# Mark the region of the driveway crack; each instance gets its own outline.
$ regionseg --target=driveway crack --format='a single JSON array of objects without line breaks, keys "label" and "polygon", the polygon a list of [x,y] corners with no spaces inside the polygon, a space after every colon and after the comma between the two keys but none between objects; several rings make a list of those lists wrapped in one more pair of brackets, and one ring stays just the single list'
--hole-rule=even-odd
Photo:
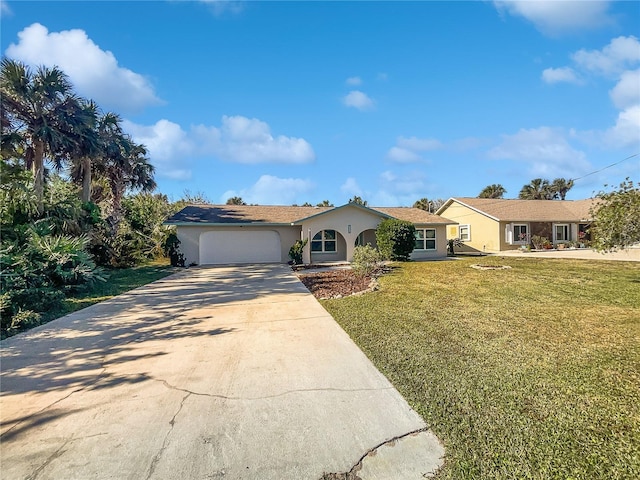
[{"label": "driveway crack", "polygon": [[26,478],[26,480],[35,480],[46,467],[54,460],[58,458],[64,454],[63,448],[68,444],[70,440],[68,440],[57,449],[47,458],[43,464],[34,471],[31,475]]},{"label": "driveway crack", "polygon": [[386,440],[365,452],[349,471],[337,473],[324,473],[322,477],[318,480],[357,480],[361,478],[357,474],[362,468],[362,464],[366,457],[375,453],[380,447],[391,444],[409,436],[429,431],[429,427],[422,427],[422,428],[400,435],[394,437],[390,439]]},{"label": "driveway crack", "polygon": [[173,416],[169,423],[170,427],[165,436],[161,447],[152,460],[149,470],[149,472],[146,478],[148,480],[152,477],[163,454],[167,447],[169,441],[169,437],[174,427],[177,417],[181,411],[187,398],[193,394],[190,392],[183,397],[177,410]]},{"label": "driveway crack", "polygon": [[395,387],[390,386],[381,388],[367,388],[345,389],[330,387],[299,389],[288,390],[275,394],[262,396],[252,397],[228,396],[217,394],[198,392],[193,391],[175,386],[162,379],[154,379],[170,389],[187,393],[188,395],[201,396],[226,400],[247,400],[251,401],[256,400],[261,400],[279,397],[296,393],[338,392],[350,393],[359,392],[378,391],[391,390]]}]

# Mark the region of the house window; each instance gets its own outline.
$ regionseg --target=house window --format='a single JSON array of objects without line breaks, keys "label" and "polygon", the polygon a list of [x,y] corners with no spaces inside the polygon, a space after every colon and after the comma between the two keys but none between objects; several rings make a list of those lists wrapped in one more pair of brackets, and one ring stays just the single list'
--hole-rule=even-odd
[{"label": "house window", "polygon": [[332,253],[337,251],[336,232],[335,230],[322,230],[315,235],[312,240],[311,245],[311,251],[317,253]]},{"label": "house window", "polygon": [[565,224],[559,224],[555,225],[555,238],[556,242],[560,242],[569,241],[570,239],[570,232],[569,225]]},{"label": "house window", "polygon": [[524,224],[514,224],[513,229],[513,237],[514,243],[520,242],[524,243],[528,243],[530,238],[529,239],[528,225]]},{"label": "house window", "polygon": [[464,242],[466,241],[470,241],[470,225],[466,224],[468,225],[459,225],[459,234],[458,236],[460,240]]},{"label": "house window", "polygon": [[427,229],[416,229],[415,234],[415,250],[436,250],[436,229],[425,228]]}]

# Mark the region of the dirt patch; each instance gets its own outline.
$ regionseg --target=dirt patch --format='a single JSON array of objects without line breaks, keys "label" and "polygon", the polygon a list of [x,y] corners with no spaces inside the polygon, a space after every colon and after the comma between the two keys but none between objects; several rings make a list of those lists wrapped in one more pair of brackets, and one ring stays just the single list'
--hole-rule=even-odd
[{"label": "dirt patch", "polygon": [[487,265],[475,264],[470,266],[472,268],[480,270],[494,270],[509,269],[513,268],[511,266],[503,265]]},{"label": "dirt patch", "polygon": [[357,275],[350,269],[340,269],[318,272],[306,270],[303,273],[298,271],[297,275],[302,282],[316,298],[321,299],[338,298],[374,290],[377,286],[376,277],[370,276],[366,276],[362,277]]}]

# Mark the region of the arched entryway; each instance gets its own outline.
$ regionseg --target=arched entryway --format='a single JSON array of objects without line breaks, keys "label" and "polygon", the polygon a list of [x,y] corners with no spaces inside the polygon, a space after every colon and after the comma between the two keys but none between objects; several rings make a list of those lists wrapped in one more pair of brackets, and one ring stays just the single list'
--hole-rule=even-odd
[{"label": "arched entryway", "polygon": [[347,255],[346,241],[341,233],[333,229],[325,229],[314,234],[310,242],[311,259],[311,263],[346,261]]},{"label": "arched entryway", "polygon": [[356,238],[354,246],[364,246],[368,244],[372,246],[373,248],[377,248],[376,231],[375,229],[368,229],[361,232]]}]

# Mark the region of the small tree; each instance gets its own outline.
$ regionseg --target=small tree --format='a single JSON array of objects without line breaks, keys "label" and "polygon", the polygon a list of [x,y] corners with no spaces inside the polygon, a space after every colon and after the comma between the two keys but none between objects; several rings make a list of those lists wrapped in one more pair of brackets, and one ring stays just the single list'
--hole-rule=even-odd
[{"label": "small tree", "polygon": [[294,265],[299,265],[303,263],[303,250],[308,242],[308,238],[303,240],[296,240],[296,241],[289,251],[289,257],[291,258]]},{"label": "small tree", "polygon": [[626,248],[640,241],[640,188],[636,187],[628,177],[618,188],[608,192],[601,191],[596,195],[597,201],[592,207],[590,212],[593,224],[590,230],[592,241],[592,245],[597,251],[608,252]]},{"label": "small tree", "polygon": [[368,202],[365,200],[364,200],[359,196],[354,196],[354,197],[350,199],[348,203],[352,203],[364,206],[368,206]]},{"label": "small tree", "polygon": [[237,196],[235,196],[228,199],[227,198],[226,204],[229,205],[246,205],[246,204],[242,198]]},{"label": "small tree", "polygon": [[391,260],[408,261],[410,256],[414,249],[415,245],[415,227],[411,222],[395,219],[384,219],[378,226],[376,230],[376,237],[378,248],[382,257]]},{"label": "small tree", "polygon": [[372,275],[381,268],[382,260],[380,253],[368,243],[367,245],[355,247],[353,255],[352,268],[353,271],[356,275],[365,277]]}]

